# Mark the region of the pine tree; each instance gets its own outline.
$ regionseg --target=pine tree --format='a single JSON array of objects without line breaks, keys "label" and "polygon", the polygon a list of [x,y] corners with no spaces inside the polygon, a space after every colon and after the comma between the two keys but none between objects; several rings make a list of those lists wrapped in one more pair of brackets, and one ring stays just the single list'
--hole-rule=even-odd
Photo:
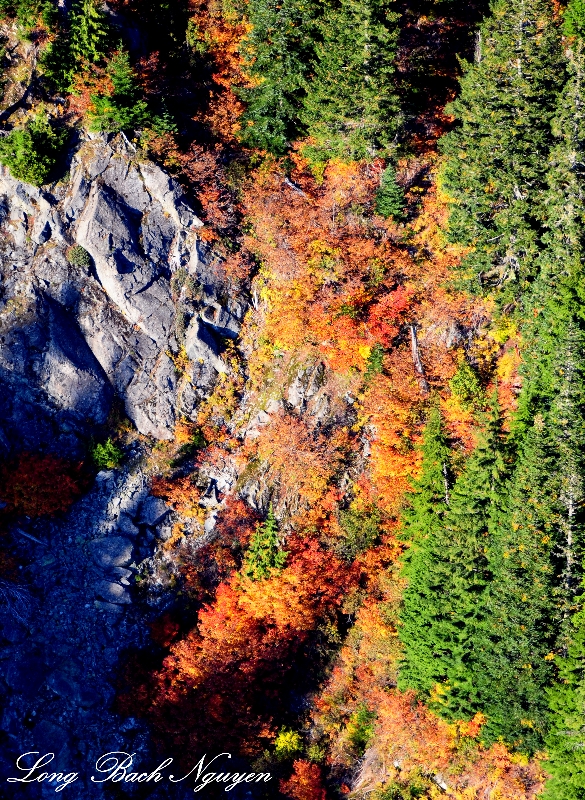
[{"label": "pine tree", "polygon": [[242,92],[243,99],[247,102],[247,108],[242,118],[240,138],[246,144],[264,149],[277,154],[283,154],[301,129],[299,116],[306,90],[306,79],[314,53],[315,40],[317,35],[316,21],[322,11],[323,4],[310,0],[250,0],[248,7],[248,16],[252,29],[244,44],[243,53],[248,62],[248,70],[257,83],[255,87]]},{"label": "pine tree", "polygon": [[502,303],[514,299],[528,288],[533,279],[543,217],[545,180],[551,137],[550,124],[559,91],[563,84],[564,70],[559,34],[552,16],[552,7],[548,0],[494,0],[491,16],[480,27],[475,64],[464,64],[460,95],[449,108],[460,126],[443,138],[440,146],[447,157],[441,176],[442,186],[452,203],[449,221],[449,235],[452,241],[473,249],[464,259],[462,276],[471,287],[498,288]]},{"label": "pine tree", "polygon": [[323,162],[330,158],[361,159],[389,153],[400,122],[399,105],[393,82],[397,44],[399,15],[392,11],[393,0],[340,0],[338,7],[325,17],[321,26],[323,40],[316,47],[317,58],[305,102],[303,117],[310,137],[314,138],[314,144],[305,148],[304,152],[314,162]]},{"label": "pine tree", "polygon": [[582,608],[572,619],[572,641],[564,658],[556,658],[559,672],[557,684],[549,690],[548,694],[551,717],[551,729],[546,741],[548,759],[543,765],[552,776],[541,796],[542,800],[582,800],[585,794],[585,612]]},{"label": "pine tree", "polygon": [[266,520],[257,526],[245,556],[242,571],[245,576],[254,581],[268,579],[274,571],[282,569],[286,560],[287,552],[282,550],[279,542],[277,521],[274,515],[272,505],[270,505]]},{"label": "pine tree", "polygon": [[404,649],[404,656],[400,671],[399,688],[412,688],[427,694],[437,681],[434,653],[434,633],[432,629],[435,599],[441,592],[440,580],[436,580],[434,572],[435,544],[440,537],[449,501],[450,481],[450,451],[445,437],[439,407],[432,407],[424,434],[422,452],[422,470],[420,478],[414,482],[413,491],[407,499],[409,505],[403,515],[403,537],[410,545],[404,557],[403,573],[409,583],[403,595],[399,633]]}]

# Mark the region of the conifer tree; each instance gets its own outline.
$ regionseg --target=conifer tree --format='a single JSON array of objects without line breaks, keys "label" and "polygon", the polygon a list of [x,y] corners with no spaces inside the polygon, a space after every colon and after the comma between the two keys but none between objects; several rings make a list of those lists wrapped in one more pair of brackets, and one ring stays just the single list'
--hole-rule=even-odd
[{"label": "conifer tree", "polygon": [[[490,577],[487,556],[489,544],[505,512],[505,495],[507,467],[500,414],[495,397],[491,403],[480,440],[451,492],[448,509],[432,533],[411,555],[407,575],[413,578],[404,596],[401,635],[405,648],[405,664],[401,671],[400,684],[431,696],[431,708],[449,719],[473,716],[481,707],[481,698],[474,684],[474,655],[481,638],[480,628],[488,613],[485,603],[485,591]],[[425,684],[418,678],[424,674]]]},{"label": "conifer tree", "polygon": [[273,571],[282,569],[288,553],[282,550],[279,542],[277,521],[274,515],[272,505],[270,505],[267,517],[264,523],[258,524],[252,538],[243,563],[242,571],[244,575],[254,581],[263,580],[270,577]]},{"label": "conifer tree", "polygon": [[490,614],[485,595],[491,579],[487,553],[499,535],[507,515],[507,498],[509,470],[509,458],[497,396],[495,391],[489,403],[477,446],[469,458],[451,493],[450,505],[444,524],[443,545],[438,550],[441,561],[440,568],[444,575],[443,596],[437,608],[437,635],[443,648],[450,652],[443,685],[438,686],[430,706],[442,716],[451,719],[469,718],[483,709],[483,699],[477,677],[476,655],[484,642],[483,628]]},{"label": "conifer tree", "polygon": [[400,672],[400,688],[410,687],[422,692],[429,692],[436,682],[436,668],[434,662],[434,632],[432,628],[435,599],[441,592],[440,579],[434,574],[435,543],[440,539],[444,518],[448,509],[450,486],[450,453],[443,429],[441,414],[437,405],[430,412],[423,440],[421,476],[414,482],[413,490],[407,499],[409,505],[403,515],[403,537],[410,545],[404,557],[404,575],[409,581],[404,593],[399,633],[404,649],[404,657]]},{"label": "conifer tree", "polygon": [[500,738],[521,750],[531,752],[541,747],[547,723],[547,707],[545,689],[553,676],[552,657],[558,623],[558,598],[553,562],[559,510],[558,503],[559,491],[556,457],[549,419],[538,413],[531,429],[527,432],[510,491],[510,513],[490,548],[488,568],[493,577],[485,601],[490,611],[475,657],[475,681],[487,722],[481,733],[488,744]]},{"label": "conifer tree", "polygon": [[396,182],[396,172],[393,165],[388,165],[381,176],[379,188],[376,195],[376,212],[385,218],[393,218],[400,221],[404,216],[404,208],[406,203],[404,191]]},{"label": "conifer tree", "polygon": [[315,141],[314,145],[306,147],[304,152],[314,162],[325,161],[330,158],[353,159],[369,158],[389,152],[400,123],[399,106],[393,82],[397,44],[399,15],[392,10],[393,0],[340,0],[338,7],[325,17],[321,26],[323,40],[316,45],[317,58],[305,101],[303,117],[309,134]]},{"label": "conifer tree", "polygon": [[247,108],[242,118],[240,138],[245,143],[278,154],[284,153],[291,141],[300,132],[300,121],[299,116],[306,90],[306,78],[314,52],[315,41],[317,34],[316,21],[321,12],[322,3],[311,0],[249,0],[247,12],[252,29],[244,44],[243,53],[248,62],[248,70],[257,83],[255,87],[242,92],[243,99],[247,101]]},{"label": "conifer tree", "polygon": [[582,800],[585,794],[585,612],[581,607],[572,620],[572,639],[564,658],[557,658],[557,665],[559,670],[557,683],[548,693],[551,716],[551,729],[546,741],[548,759],[544,766],[547,772],[552,773],[552,777],[547,783],[541,800]]},{"label": "conifer tree", "polygon": [[443,138],[441,147],[447,157],[441,176],[442,185],[452,203],[449,221],[449,234],[452,241],[473,248],[464,260],[462,276],[473,287],[498,288],[503,303],[516,298],[529,287],[535,273],[535,260],[544,213],[544,194],[548,152],[551,144],[550,124],[558,92],[563,85],[564,69],[559,35],[548,0],[494,0],[491,15],[480,27],[475,64],[464,64],[460,95],[448,109],[458,118],[459,126]]},{"label": "conifer tree", "polygon": [[76,64],[81,66],[84,62],[97,63],[105,56],[108,34],[104,13],[98,4],[97,0],[76,0],[70,12],[71,20],[71,51]]}]

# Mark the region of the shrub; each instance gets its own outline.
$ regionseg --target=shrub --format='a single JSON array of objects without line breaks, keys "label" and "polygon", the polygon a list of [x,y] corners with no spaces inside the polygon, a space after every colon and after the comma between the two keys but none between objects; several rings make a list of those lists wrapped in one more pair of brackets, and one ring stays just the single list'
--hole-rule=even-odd
[{"label": "shrub", "polygon": [[90,268],[93,262],[90,254],[82,246],[76,245],[69,249],[67,253],[67,261],[72,265],[84,268]]},{"label": "shrub", "polygon": [[347,560],[351,561],[374,545],[378,539],[380,532],[380,516],[378,510],[350,510],[340,510],[339,517],[340,525],[344,533],[344,537],[336,548],[337,555]]},{"label": "shrub", "polygon": [[470,409],[480,404],[484,398],[483,390],[477,374],[471,365],[466,361],[465,357],[461,357],[457,371],[449,383],[450,390],[459,400],[464,409]]},{"label": "shrub", "polygon": [[92,449],[91,456],[96,468],[100,470],[118,468],[123,458],[123,453],[112,441],[109,437],[104,444],[98,443]]},{"label": "shrub", "polygon": [[56,164],[60,153],[68,137],[67,129],[54,127],[43,114],[28,120],[23,129],[16,129],[0,140],[0,163],[9,168],[13,177],[39,187],[45,183]]},{"label": "shrub", "polygon": [[585,0],[570,0],[564,12],[564,31],[569,36],[577,36],[581,37],[585,36]]},{"label": "shrub", "polygon": [[0,499],[7,504],[6,512],[34,517],[66,511],[83,491],[84,483],[81,466],[49,455],[22,453],[16,460],[3,466],[0,470]]}]

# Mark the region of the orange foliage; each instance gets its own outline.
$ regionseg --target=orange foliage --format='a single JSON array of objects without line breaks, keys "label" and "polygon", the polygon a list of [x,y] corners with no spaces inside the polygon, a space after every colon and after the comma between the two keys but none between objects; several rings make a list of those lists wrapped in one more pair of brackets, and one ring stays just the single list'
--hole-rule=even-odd
[{"label": "orange foliage", "polygon": [[[268,580],[254,583],[237,575],[219,587],[214,603],[201,609],[198,627],[171,648],[171,652],[149,687],[132,691],[140,707],[134,713],[147,713],[156,732],[169,746],[169,742],[191,753],[212,746],[231,747],[242,753],[257,753],[262,747],[260,739],[273,736],[275,718],[281,711],[283,702],[282,683],[290,673],[296,656],[320,620],[335,612],[356,575],[352,570],[312,543],[289,541],[286,546],[290,553],[287,566],[280,574]],[[135,701],[127,697],[122,704],[128,710]]]},{"label": "orange foliage", "polygon": [[269,423],[261,429],[257,438],[247,446],[247,456],[257,458],[262,466],[264,480],[271,485],[278,485],[280,502],[296,510],[299,502],[303,509],[313,506],[325,495],[330,481],[341,463],[344,453],[349,443],[349,437],[346,431],[337,431],[331,436],[327,437],[317,431],[311,431],[306,422],[302,419],[283,414],[274,416]]},{"label": "orange foliage", "polygon": [[0,497],[7,505],[4,513],[37,517],[67,511],[86,487],[87,477],[83,473],[81,464],[77,464],[49,455],[22,453],[16,460],[3,466],[0,470]]},{"label": "orange foliage", "polygon": [[492,796],[504,800],[533,800],[543,788],[544,774],[537,762],[513,755],[500,743],[486,750],[475,741],[483,721],[480,714],[471,723],[451,725],[433,716],[415,697],[413,692],[402,693],[395,691],[380,693],[377,698],[378,719],[370,759],[366,758],[355,788],[365,791],[377,784],[381,777],[386,780],[393,777],[385,769],[383,776],[379,764],[400,764],[399,774],[403,780],[410,774],[427,774],[440,776],[447,787],[446,794],[454,800],[483,800],[488,785]]},{"label": "orange foliage", "polygon": [[192,481],[190,476],[171,480],[156,476],[153,476],[151,483],[151,490],[153,495],[165,499],[177,512],[186,517],[192,518],[199,516],[199,501],[201,497],[201,492]]},{"label": "orange foliage", "polygon": [[293,766],[293,775],[287,780],[281,780],[280,785],[280,792],[294,800],[325,800],[326,794],[322,782],[321,770],[318,765],[304,760],[295,760]]}]

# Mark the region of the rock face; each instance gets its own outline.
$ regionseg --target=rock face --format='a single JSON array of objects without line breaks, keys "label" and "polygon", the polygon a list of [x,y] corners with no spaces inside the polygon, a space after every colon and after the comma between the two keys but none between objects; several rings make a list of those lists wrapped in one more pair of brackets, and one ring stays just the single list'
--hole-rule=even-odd
[{"label": "rock face", "polygon": [[[105,422],[115,395],[123,400],[126,412],[141,433],[160,439],[171,438],[178,412],[190,416],[225,367],[221,354],[221,337],[236,338],[247,304],[230,289],[196,232],[202,225],[179,185],[157,166],[139,158],[125,138],[100,135],[83,142],[73,157],[68,179],[45,190],[14,180],[6,169],[0,167],[0,448],[48,449],[76,456],[91,429]],[[175,359],[183,348],[191,362],[186,372],[175,369]],[[92,259],[74,259],[72,246],[84,248]]]}]

